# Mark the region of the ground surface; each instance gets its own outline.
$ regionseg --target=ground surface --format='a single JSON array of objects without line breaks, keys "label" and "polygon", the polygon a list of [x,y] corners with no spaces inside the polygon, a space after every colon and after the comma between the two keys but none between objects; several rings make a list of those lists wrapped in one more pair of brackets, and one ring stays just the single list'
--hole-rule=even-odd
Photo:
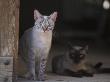
[{"label": "ground surface", "polygon": [[[71,77],[61,76],[50,74],[46,77],[49,78],[44,82],[110,82],[110,74],[97,74],[93,77],[85,77],[81,78]],[[30,81],[24,80],[20,80],[16,82],[40,82],[38,81]]]},{"label": "ground surface", "polygon": [[[110,67],[110,44],[105,41],[94,41],[96,42],[92,41],[88,41],[88,40],[80,42],[80,40],[76,41],[71,40],[72,43],[75,44],[76,44],[75,42],[83,43],[87,42],[86,44],[90,45],[89,46],[89,51],[88,60],[95,64],[97,62],[101,62],[99,61],[103,62],[104,66],[103,64],[103,67]],[[110,74],[95,74],[94,77],[89,77],[77,78],[73,77],[61,76],[50,73],[47,75],[47,80],[44,82],[110,82]],[[52,46],[51,52],[49,56],[48,64],[47,69],[49,71],[51,71],[51,61],[52,57],[56,55],[65,53],[66,50],[65,49],[66,46],[64,45],[67,43],[62,40],[60,40],[64,42],[58,42],[53,45],[55,46]],[[29,81],[25,80],[21,79],[23,80],[19,80],[16,82],[39,82],[37,81]]]}]

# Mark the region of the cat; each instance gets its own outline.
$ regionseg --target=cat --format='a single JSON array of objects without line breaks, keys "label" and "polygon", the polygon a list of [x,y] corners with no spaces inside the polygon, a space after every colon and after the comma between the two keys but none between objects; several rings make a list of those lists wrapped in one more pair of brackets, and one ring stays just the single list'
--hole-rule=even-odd
[{"label": "cat", "polygon": [[86,57],[88,53],[88,46],[69,46],[69,50],[68,51],[65,55],[61,55],[55,56],[52,60],[52,72],[57,74],[62,75],[77,77],[84,77],[82,76],[92,77],[96,71],[100,69],[102,65],[102,62],[98,62],[96,65],[92,65],[92,63],[89,63],[86,58]]},{"label": "cat", "polygon": [[45,76],[44,73],[45,75],[46,64],[48,56],[51,46],[52,37],[52,33],[54,28],[57,16],[57,12],[52,13],[50,16],[45,16],[41,14],[38,10],[34,10],[34,17],[35,23],[33,27],[28,29],[29,30],[26,30],[20,40],[19,47],[19,61],[20,63],[18,64],[22,64],[22,67],[24,67],[19,70],[22,72],[24,72],[25,76],[25,78],[32,80],[36,80],[36,79],[41,81],[45,80]]}]

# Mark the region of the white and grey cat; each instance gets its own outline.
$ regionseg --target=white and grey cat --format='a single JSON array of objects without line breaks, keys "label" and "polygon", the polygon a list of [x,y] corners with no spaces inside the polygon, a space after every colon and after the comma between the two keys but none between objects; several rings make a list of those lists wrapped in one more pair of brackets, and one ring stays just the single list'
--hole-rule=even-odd
[{"label": "white and grey cat", "polygon": [[57,12],[52,13],[50,16],[45,16],[41,15],[39,11],[38,10],[34,10],[34,17],[35,23],[33,27],[25,31],[23,35],[20,40],[19,51],[19,62],[21,62],[21,61],[23,62],[18,64],[22,64],[22,65],[24,68],[21,67],[20,71],[24,72],[24,70],[26,74],[25,77],[32,80],[38,79],[36,80],[45,80],[45,76],[44,76],[46,65],[47,60],[50,48],[51,48],[52,34],[53,28],[54,30],[55,23],[57,16]]}]

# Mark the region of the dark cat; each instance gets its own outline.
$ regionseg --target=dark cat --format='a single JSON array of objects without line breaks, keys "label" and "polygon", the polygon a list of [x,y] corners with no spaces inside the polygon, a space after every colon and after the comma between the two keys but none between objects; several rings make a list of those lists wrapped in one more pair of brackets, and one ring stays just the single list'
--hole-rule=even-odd
[{"label": "dark cat", "polygon": [[83,47],[79,46],[73,46],[75,47],[70,47],[68,52],[66,53],[68,54],[56,56],[57,57],[53,58],[52,63],[52,71],[57,74],[76,77],[88,76],[86,77],[93,76],[93,74],[97,72],[97,70],[99,70],[102,65],[102,63],[100,62],[95,65],[91,65],[93,64],[87,62],[86,60],[86,56],[88,53],[88,46]]}]

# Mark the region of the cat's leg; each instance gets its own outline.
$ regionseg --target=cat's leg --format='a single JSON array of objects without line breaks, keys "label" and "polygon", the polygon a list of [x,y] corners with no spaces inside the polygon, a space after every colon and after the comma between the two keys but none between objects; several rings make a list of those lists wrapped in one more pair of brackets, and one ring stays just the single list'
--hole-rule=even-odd
[{"label": "cat's leg", "polygon": [[78,72],[74,72],[68,69],[65,69],[64,74],[64,75],[68,76],[77,77],[82,77],[82,74]]},{"label": "cat's leg", "polygon": [[34,50],[29,50],[28,53],[28,73],[26,74],[26,78],[30,80],[35,80],[36,79],[35,68],[35,55],[33,51]]},{"label": "cat's leg", "polygon": [[46,58],[41,57],[40,62],[40,64],[38,65],[40,65],[38,73],[38,80],[42,81],[45,80],[45,73],[47,60]]},{"label": "cat's leg", "polygon": [[93,77],[93,73],[90,73],[86,70],[79,70],[78,72],[84,76],[89,77]]},{"label": "cat's leg", "polygon": [[39,66],[37,73],[39,74],[37,74],[39,82],[40,81],[44,81],[45,79],[45,72],[46,68],[47,58],[48,54],[42,53],[39,58],[38,64],[38,68]]}]

